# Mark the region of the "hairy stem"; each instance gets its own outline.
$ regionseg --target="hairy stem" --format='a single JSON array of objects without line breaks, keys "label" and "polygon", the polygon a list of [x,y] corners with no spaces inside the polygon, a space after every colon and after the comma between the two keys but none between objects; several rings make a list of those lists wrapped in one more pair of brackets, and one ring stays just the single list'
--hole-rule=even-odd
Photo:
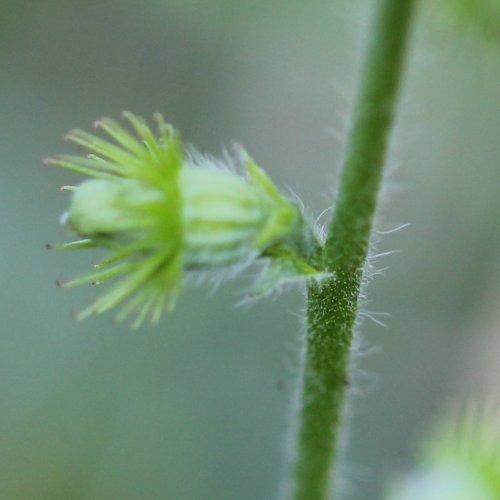
[{"label": "hairy stem", "polygon": [[378,0],[355,108],[353,125],[349,138],[334,212],[324,252],[324,264],[334,277],[319,284],[310,285],[308,291],[308,334],[295,466],[293,500],[323,500],[330,497],[332,468],[335,460],[345,392],[349,384],[348,372],[350,351],[371,230],[387,147],[389,134],[394,118],[412,12],[416,0]]}]

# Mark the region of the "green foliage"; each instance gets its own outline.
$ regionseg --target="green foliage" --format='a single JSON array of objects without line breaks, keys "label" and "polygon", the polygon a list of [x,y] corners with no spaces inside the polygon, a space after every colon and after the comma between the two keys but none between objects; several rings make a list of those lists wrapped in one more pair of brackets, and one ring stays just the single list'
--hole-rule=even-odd
[{"label": "green foliage", "polygon": [[415,500],[424,498],[430,500],[495,500],[500,498],[500,421],[497,414],[486,411],[478,411],[471,408],[461,417],[450,417],[444,420],[433,432],[423,447],[420,467],[413,475],[394,487],[388,498],[396,500]]},{"label": "green foliage", "polygon": [[500,0],[446,0],[443,2],[437,2],[435,6],[442,5],[448,8],[446,14],[450,13],[459,23],[460,28],[471,28],[479,36],[492,41],[500,42]]}]

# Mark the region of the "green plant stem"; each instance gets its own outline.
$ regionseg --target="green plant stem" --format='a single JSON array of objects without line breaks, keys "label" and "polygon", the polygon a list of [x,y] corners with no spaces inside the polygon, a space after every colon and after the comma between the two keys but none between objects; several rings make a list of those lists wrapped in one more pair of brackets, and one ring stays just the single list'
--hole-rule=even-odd
[{"label": "green plant stem", "polygon": [[345,392],[349,384],[348,370],[351,347],[364,269],[390,131],[394,118],[412,12],[416,0],[379,0],[375,9],[375,15],[355,108],[353,124],[349,138],[334,212],[324,251],[324,264],[334,277],[319,284],[311,284],[308,289],[308,332],[295,461],[293,500],[323,500],[330,497],[332,468],[335,460]]}]

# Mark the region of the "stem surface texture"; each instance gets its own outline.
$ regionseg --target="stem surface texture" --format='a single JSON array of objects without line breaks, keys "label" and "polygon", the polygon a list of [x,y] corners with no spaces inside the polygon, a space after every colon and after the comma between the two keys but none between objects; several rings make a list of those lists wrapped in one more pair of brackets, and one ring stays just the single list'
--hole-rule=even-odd
[{"label": "stem surface texture", "polygon": [[332,273],[332,277],[309,286],[307,307],[308,333],[294,467],[294,485],[291,497],[295,500],[324,500],[330,497],[332,471],[336,454],[345,392],[349,384],[348,373],[350,352],[371,231],[388,143],[389,134],[394,118],[412,12],[416,0],[377,0],[374,18],[354,111],[353,125],[349,135],[333,216],[329,229],[323,257],[325,268]]}]

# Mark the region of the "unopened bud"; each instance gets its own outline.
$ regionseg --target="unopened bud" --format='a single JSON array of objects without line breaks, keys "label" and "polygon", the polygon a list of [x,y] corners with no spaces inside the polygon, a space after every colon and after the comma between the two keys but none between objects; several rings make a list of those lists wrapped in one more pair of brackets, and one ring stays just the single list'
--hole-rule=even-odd
[{"label": "unopened bud", "polygon": [[239,153],[246,170],[244,176],[207,158],[195,159],[185,157],[177,133],[158,116],[158,139],[143,120],[129,113],[124,113],[142,142],[110,119],[103,119],[96,123],[115,140],[115,144],[81,131],[72,131],[67,138],[92,152],[88,157],[62,156],[48,162],[91,177],[72,190],[72,200],[69,212],[69,225],[84,239],[61,246],[68,248],[102,247],[111,251],[110,258],[97,266],[98,271],[68,282],[63,286],[73,286],[85,283],[99,284],[112,278],[123,276],[109,292],[79,314],[80,318],[109,309],[128,299],[119,316],[120,320],[135,313],[137,325],[147,316],[157,322],[164,307],[172,307],[180,287],[183,273],[199,270],[209,270],[248,263],[260,258],[279,263],[271,274],[272,279],[266,281],[265,292],[278,284],[286,269],[285,279],[316,276],[320,272],[308,262],[319,246],[318,240],[295,204],[283,196],[265,173],[242,149]]}]

